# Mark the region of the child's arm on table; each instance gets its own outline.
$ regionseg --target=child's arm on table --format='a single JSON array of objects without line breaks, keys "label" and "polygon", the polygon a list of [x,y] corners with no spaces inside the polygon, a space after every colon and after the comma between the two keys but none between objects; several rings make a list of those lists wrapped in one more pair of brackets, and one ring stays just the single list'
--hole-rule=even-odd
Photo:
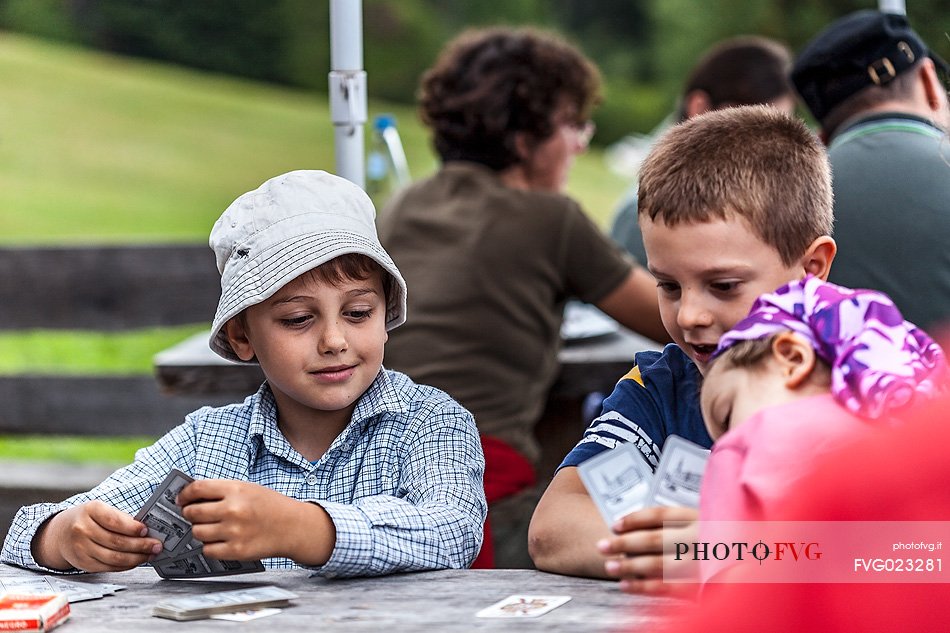
[{"label": "child's arm on table", "polygon": [[480,547],[487,508],[483,486],[484,459],[476,427],[470,414],[452,403],[439,406],[423,420],[415,420],[401,440],[405,445],[394,490],[355,499],[350,503],[320,502],[337,526],[337,549],[321,572],[336,576],[378,575],[397,572],[465,568],[475,559]]},{"label": "child's arm on table", "polygon": [[204,544],[203,553],[213,558],[228,560],[249,560],[279,556],[289,558],[302,565],[321,566],[328,561],[336,543],[336,529],[330,516],[320,505],[294,499],[258,484],[238,481],[209,479],[196,481],[188,485],[179,493],[178,502],[183,509],[183,516],[193,524],[192,534]]},{"label": "child's arm on table", "polygon": [[685,521],[690,523],[684,529],[684,540],[694,526],[699,512],[689,508],[649,508],[626,516],[609,530],[579,476],[576,467],[564,467],[558,471],[539,503],[533,517],[529,531],[529,548],[534,562],[540,570],[576,576],[620,579],[624,590],[633,593],[668,593],[672,586],[662,583],[664,561],[662,551],[663,521]]},{"label": "child's arm on table", "polygon": [[145,563],[154,555],[162,552],[162,543],[156,539],[147,537],[147,527],[129,515],[101,501],[93,500],[65,510],[53,516],[40,527],[32,542],[33,557],[37,563],[51,569],[66,570],[77,569],[89,572],[124,571]]},{"label": "child's arm on table", "polygon": [[[15,515],[3,544],[2,560],[22,567],[55,571],[94,571],[84,566],[72,567],[78,559],[100,571],[111,569],[128,569],[147,561],[148,555],[133,564],[128,554],[150,551],[159,541],[143,537],[144,525],[132,518],[173,466],[187,470],[194,461],[194,436],[191,423],[187,422],[173,429],[151,446],[138,450],[134,462],[117,470],[93,489],[57,503],[42,503],[22,507]],[[88,558],[94,544],[100,556],[93,564]],[[101,546],[113,552],[124,552],[127,556],[104,555]],[[57,548],[74,548],[64,556]],[[129,550],[129,538],[137,541]],[[43,561],[37,560],[36,555],[47,557]]]},{"label": "child's arm on table", "polygon": [[321,572],[336,576],[377,575],[397,572],[465,568],[475,559],[480,547],[487,508],[483,485],[484,459],[477,430],[472,415],[453,401],[446,399],[432,406],[427,405],[416,413],[412,413],[404,435],[389,440],[400,445],[398,475],[391,490],[355,499],[350,503],[321,503],[337,527],[337,549]]},{"label": "child's arm on table", "polygon": [[577,468],[568,466],[558,470],[539,502],[532,517],[529,529],[529,553],[539,570],[577,576],[607,578],[604,555],[597,550],[596,544],[600,539],[610,536],[610,532],[579,476]]},{"label": "child's arm on table", "polygon": [[406,435],[396,489],[354,499],[348,503],[324,500],[301,501],[256,484],[229,480],[199,480],[186,486],[177,497],[186,518],[193,523],[193,535],[204,543],[204,552],[211,557],[237,560],[283,556],[307,567],[317,567],[327,576],[365,576],[397,572],[466,567],[477,555],[486,509],[482,480],[484,462],[474,420],[454,404],[438,411]]}]

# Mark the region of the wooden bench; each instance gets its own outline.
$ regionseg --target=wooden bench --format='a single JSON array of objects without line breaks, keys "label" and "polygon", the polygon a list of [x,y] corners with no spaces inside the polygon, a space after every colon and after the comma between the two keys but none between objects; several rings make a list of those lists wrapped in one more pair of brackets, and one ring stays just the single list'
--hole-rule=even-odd
[{"label": "wooden bench", "polygon": [[[117,332],[155,326],[170,326],[211,322],[220,288],[212,251],[206,245],[144,246],[0,248],[0,330],[64,329]],[[184,415],[204,404],[223,404],[234,400],[224,395],[170,395],[162,393],[153,375],[114,375],[90,376],[35,374],[0,375],[0,435],[140,436],[157,437],[182,421]],[[115,465],[90,464],[28,463],[8,459],[0,464],[0,533],[5,534],[13,514],[21,505],[43,501],[56,501],[97,484]]]}]

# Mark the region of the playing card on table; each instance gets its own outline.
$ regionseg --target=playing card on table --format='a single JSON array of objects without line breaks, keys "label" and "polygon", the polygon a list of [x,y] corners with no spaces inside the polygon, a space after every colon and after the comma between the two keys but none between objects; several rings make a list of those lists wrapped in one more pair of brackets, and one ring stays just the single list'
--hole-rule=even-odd
[{"label": "playing card on table", "polygon": [[649,497],[649,505],[656,506],[688,507],[699,508],[699,495],[703,475],[710,452],[694,443],[675,435],[670,435],[664,445],[659,463],[652,482]]},{"label": "playing card on table", "polygon": [[213,619],[240,622],[245,622],[270,616],[281,612],[282,610],[278,608],[265,608],[263,609],[249,610],[232,613],[211,614],[208,619]]},{"label": "playing card on table", "polygon": [[629,444],[620,444],[616,448],[605,451],[579,464],[578,469],[582,480],[608,526],[612,526],[617,520],[630,513],[646,507],[652,473],[644,458],[634,446]]},{"label": "playing card on table", "polygon": [[182,510],[176,501],[179,491],[194,480],[183,472],[173,468],[136,515],[135,519],[147,525],[148,535],[163,541],[164,550],[150,562],[162,578],[192,578],[257,572],[265,570],[261,561],[230,561],[208,558],[203,555],[203,544],[193,537],[190,523],[182,514]]},{"label": "playing card on table", "polygon": [[538,617],[569,601],[572,597],[568,596],[520,595],[512,595],[476,613],[476,617],[485,618],[511,618]]},{"label": "playing card on table", "polygon": [[0,577],[0,593],[6,592],[28,594],[37,594],[60,593],[65,595],[67,601],[71,603],[101,598],[105,595],[104,585],[93,583],[83,583],[68,581],[52,576],[30,576],[26,577]]},{"label": "playing card on table", "polygon": [[51,588],[56,592],[65,594],[70,603],[96,599],[101,598],[108,594],[114,594],[115,590],[110,589],[111,585],[97,583],[75,582],[56,577],[47,576],[46,579]]}]

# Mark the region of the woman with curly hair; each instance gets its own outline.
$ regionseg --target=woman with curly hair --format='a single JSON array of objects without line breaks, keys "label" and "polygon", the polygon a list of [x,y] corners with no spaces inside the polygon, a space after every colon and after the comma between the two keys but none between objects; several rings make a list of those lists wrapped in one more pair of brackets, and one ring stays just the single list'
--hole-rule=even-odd
[{"label": "woman with curly hair", "polygon": [[[397,192],[379,215],[380,238],[413,289],[407,300],[412,321],[390,335],[385,363],[420,382],[442,388],[475,414],[486,456],[485,486],[489,504],[533,486],[540,449],[533,433],[558,370],[559,335],[565,302],[572,297],[594,304],[622,324],[653,339],[669,340],[659,317],[654,279],[599,231],[576,202],[562,193],[574,156],[585,150],[593,129],[588,117],[599,99],[599,72],[579,51],[555,35],[536,30],[499,27],[466,31],[449,43],[422,79],[419,98],[421,117],[431,130],[441,166],[435,175]],[[491,565],[491,541],[487,538],[478,565]],[[531,507],[523,518],[526,531]]]}]

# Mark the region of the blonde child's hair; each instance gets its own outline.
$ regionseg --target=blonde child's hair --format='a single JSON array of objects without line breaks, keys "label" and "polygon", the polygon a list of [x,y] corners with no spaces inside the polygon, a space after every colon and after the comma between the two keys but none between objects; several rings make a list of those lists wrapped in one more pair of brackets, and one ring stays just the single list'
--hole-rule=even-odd
[{"label": "blonde child's hair", "polygon": [[833,225],[831,177],[826,150],[816,135],[800,120],[769,106],[753,105],[712,111],[692,118],[671,128],[657,143],[644,161],[639,174],[638,209],[641,218],[660,219],[668,226],[684,223],[695,223],[738,216],[744,218],[757,236],[778,252],[784,264],[791,265],[801,257],[816,238],[831,234]]}]

